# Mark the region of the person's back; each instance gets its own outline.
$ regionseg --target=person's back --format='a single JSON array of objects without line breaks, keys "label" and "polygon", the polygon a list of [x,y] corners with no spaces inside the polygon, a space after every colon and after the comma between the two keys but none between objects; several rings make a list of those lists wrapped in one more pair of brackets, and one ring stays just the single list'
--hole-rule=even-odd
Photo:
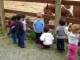
[{"label": "person's back", "polygon": [[58,26],[57,29],[57,38],[62,39],[66,38],[65,37],[65,26]]},{"label": "person's back", "polygon": [[36,40],[36,44],[41,44],[40,37],[44,30],[44,22],[42,18],[42,14],[39,13],[38,12],[37,17],[33,23],[33,27],[36,37],[35,35]]},{"label": "person's back", "polygon": [[57,34],[57,49],[59,50],[63,50],[64,52],[64,42],[66,34],[65,33],[65,21],[64,20],[60,20],[59,23],[59,25],[56,30]]},{"label": "person's back", "polygon": [[18,41],[18,46],[22,48],[25,48],[25,42],[24,44],[25,40],[24,42],[25,38],[25,34],[24,27],[22,22],[24,18],[25,17],[21,14],[18,14],[16,20],[17,18],[16,25],[16,29]]},{"label": "person's back", "polygon": [[38,18],[34,21],[33,25],[34,29],[35,32],[39,33],[43,32],[44,28],[44,22],[39,18]]},{"label": "person's back", "polygon": [[16,24],[16,28],[17,34],[20,34],[24,33],[23,24],[19,21],[17,21]]},{"label": "person's back", "polygon": [[8,23],[8,29],[9,27],[8,35],[11,35],[11,37],[13,41],[14,44],[17,43],[16,38],[16,16],[12,16],[9,22]]},{"label": "person's back", "polygon": [[43,44],[46,45],[51,45],[53,42],[54,38],[52,34],[48,32],[47,33],[43,33],[40,38],[41,41],[43,41]]}]

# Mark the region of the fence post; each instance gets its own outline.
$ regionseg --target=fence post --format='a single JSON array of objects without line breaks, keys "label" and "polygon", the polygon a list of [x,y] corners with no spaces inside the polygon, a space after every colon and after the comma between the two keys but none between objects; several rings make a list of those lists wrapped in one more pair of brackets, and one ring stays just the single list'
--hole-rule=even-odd
[{"label": "fence post", "polygon": [[5,30],[4,27],[5,27],[4,22],[4,0],[0,0],[0,22],[3,35]]}]

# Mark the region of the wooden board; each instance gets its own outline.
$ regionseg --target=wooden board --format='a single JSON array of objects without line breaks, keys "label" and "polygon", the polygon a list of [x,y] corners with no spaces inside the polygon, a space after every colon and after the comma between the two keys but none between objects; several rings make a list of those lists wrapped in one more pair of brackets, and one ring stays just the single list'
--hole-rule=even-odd
[{"label": "wooden board", "polygon": [[[62,4],[71,5],[80,6],[80,0],[62,0]],[[51,4],[55,3],[55,0],[12,0],[15,1],[25,1],[30,2],[34,2],[47,3],[53,3]]]},{"label": "wooden board", "polygon": [[38,3],[32,2],[34,3],[30,2],[26,2],[16,1],[4,1],[4,9],[7,10],[19,11],[26,12],[35,13],[42,12],[43,14],[43,10],[46,5],[46,3]]}]

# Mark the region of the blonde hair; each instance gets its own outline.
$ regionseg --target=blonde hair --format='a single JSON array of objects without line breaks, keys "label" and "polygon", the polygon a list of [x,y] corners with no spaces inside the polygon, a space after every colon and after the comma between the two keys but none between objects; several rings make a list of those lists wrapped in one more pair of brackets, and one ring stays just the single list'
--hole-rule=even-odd
[{"label": "blonde hair", "polygon": [[74,32],[78,32],[80,29],[80,25],[78,24],[75,24],[71,25],[71,31]]}]

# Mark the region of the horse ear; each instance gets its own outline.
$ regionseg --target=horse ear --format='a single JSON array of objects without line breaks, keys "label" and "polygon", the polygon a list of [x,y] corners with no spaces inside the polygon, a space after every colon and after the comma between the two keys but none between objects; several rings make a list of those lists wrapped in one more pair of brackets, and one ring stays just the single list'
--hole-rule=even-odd
[{"label": "horse ear", "polygon": [[46,7],[47,9],[48,7],[48,2]]}]

